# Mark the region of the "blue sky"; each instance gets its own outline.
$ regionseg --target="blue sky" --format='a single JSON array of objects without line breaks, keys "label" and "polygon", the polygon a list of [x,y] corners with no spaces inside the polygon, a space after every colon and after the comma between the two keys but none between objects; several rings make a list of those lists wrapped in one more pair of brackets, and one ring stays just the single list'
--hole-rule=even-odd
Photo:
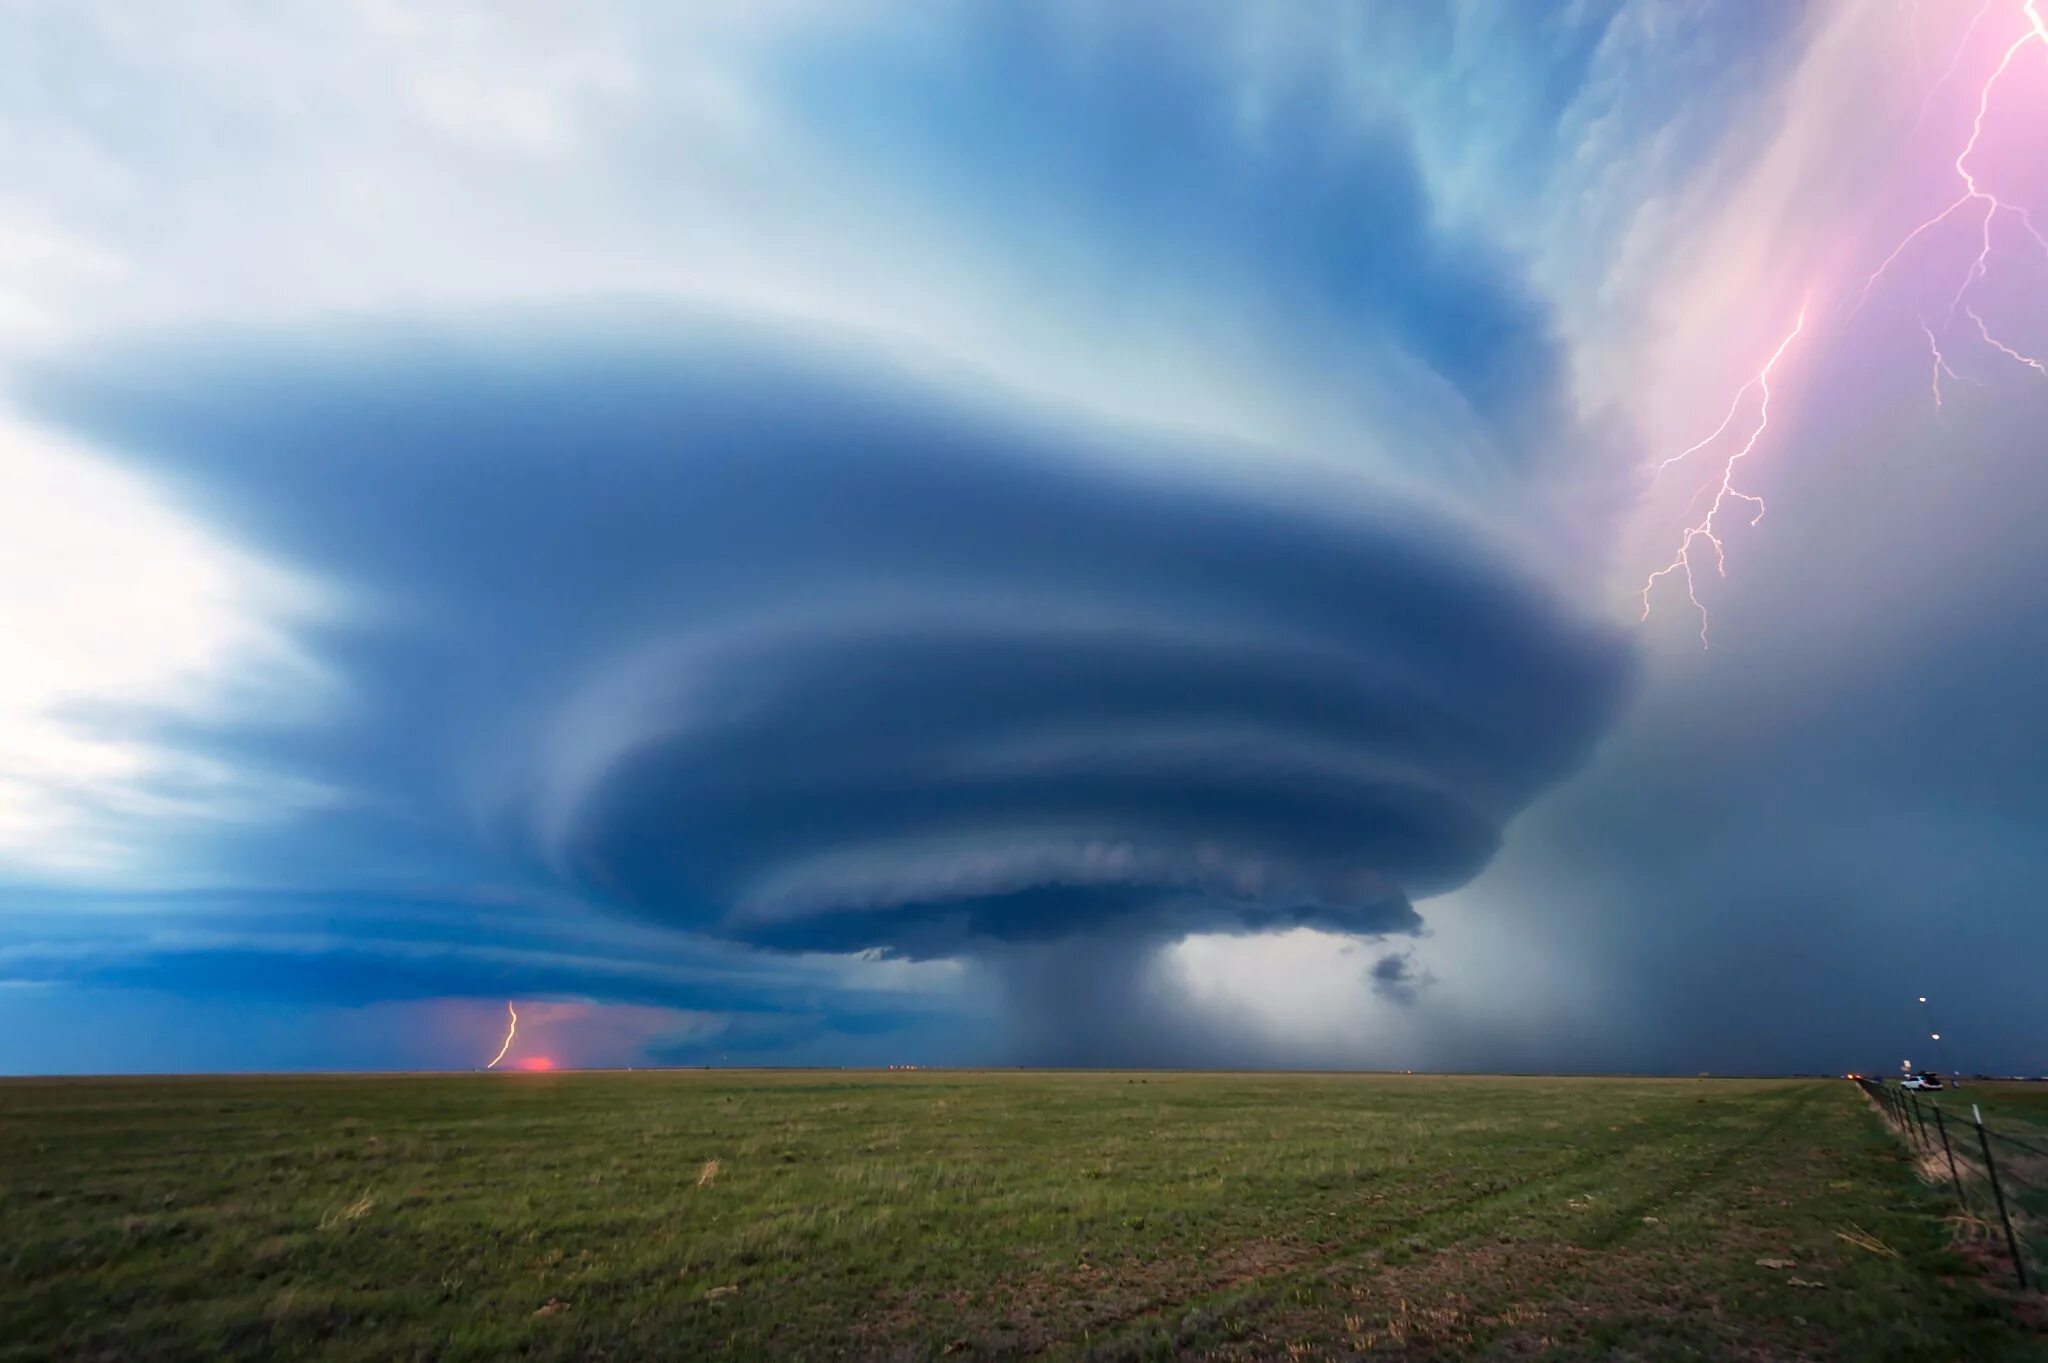
[{"label": "blue sky", "polygon": [[[2037,1069],[2041,1013],[2020,963],[2039,952],[2041,614],[2030,525],[2048,488],[2029,447],[2047,387],[1932,304],[1970,252],[1937,231],[1857,310],[1853,286],[1931,206],[2003,42],[2025,39],[2019,0],[1967,45],[1959,22],[1785,6],[1634,3],[1176,7],[402,6],[365,1],[296,15],[32,5],[7,17],[0,205],[0,642],[15,659],[0,715],[0,1071],[473,1066],[495,1051],[508,1001],[526,1016],[521,1053],[571,1063],[1203,1063],[1717,1070],[1893,1064],[1922,1028],[1910,998],[1937,994],[1969,1064]],[[1680,588],[1639,621],[1640,590],[1712,486],[1649,467],[1709,431],[1732,397],[1768,518],[1718,521],[1726,578],[1697,561],[1712,649]],[[2025,350],[2038,267],[2002,242],[1968,314]],[[1982,156],[2017,203],[2046,203],[2021,167],[2034,76],[2003,78]],[[1761,413],[1750,380],[1803,304],[1811,317]]]}]

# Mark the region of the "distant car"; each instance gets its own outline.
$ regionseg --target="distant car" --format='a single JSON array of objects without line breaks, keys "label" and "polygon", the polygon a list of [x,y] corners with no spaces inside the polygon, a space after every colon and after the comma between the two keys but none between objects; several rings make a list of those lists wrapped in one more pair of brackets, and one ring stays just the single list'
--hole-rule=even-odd
[{"label": "distant car", "polygon": [[1900,1080],[1900,1088],[1907,1090],[1941,1090],[1944,1086],[1939,1076],[1931,1073],[1910,1075]]}]

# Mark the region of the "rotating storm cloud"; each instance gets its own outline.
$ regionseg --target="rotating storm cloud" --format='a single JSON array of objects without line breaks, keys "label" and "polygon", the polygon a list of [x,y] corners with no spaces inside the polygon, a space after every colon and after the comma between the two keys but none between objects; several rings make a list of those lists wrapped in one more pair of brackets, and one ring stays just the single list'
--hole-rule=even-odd
[{"label": "rotating storm cloud", "polygon": [[[915,14],[599,6],[578,15],[198,14],[179,24],[82,7],[29,45],[41,61],[154,50],[117,111],[56,79],[14,99],[0,234],[34,270],[0,270],[0,369],[19,568],[66,567],[4,603],[22,680],[0,689],[0,849],[10,857],[0,975],[64,1009],[410,1009],[378,1042],[393,1062],[510,1065],[532,1038],[560,1060],[787,1058],[1497,1062],[1639,970],[1568,983],[1647,923],[1720,923],[1701,847],[1767,803],[1748,774],[1699,793],[1797,711],[1767,679],[1799,671],[1772,621],[1899,619],[1945,569],[1896,590],[1822,516],[1874,535],[1911,483],[1830,451],[1893,394],[1987,451],[1972,468],[2000,469],[2037,377],[2041,185],[2024,154],[2048,51],[2036,0],[1996,0],[1931,32],[1784,6],[1734,11],[1626,0],[1569,9],[1475,3],[1251,9],[935,7]],[[1828,781],[1861,751],[1849,738],[1803,770],[1815,829],[1853,803]],[[1910,98],[1881,100],[1867,72],[1913,65]],[[1838,650],[1843,668],[1888,646],[1876,626]],[[1771,828],[1726,861],[1776,866]],[[238,158],[205,128],[261,128]],[[1668,772],[1704,783],[1634,807]],[[316,1036],[275,1063],[335,1063]],[[1208,972],[1161,989],[1162,961]]]},{"label": "rotating storm cloud", "polygon": [[455,332],[300,352],[276,337],[183,357],[156,350],[47,384],[49,404],[112,445],[143,442],[254,542],[290,545],[302,569],[398,607],[330,646],[369,703],[323,770],[345,788],[465,802],[506,857],[600,905],[710,938],[771,950],[951,957],[1067,938],[1169,941],[1193,932],[1305,927],[1372,936],[1417,930],[1413,898],[1457,887],[1485,865],[1512,813],[1577,762],[1618,701],[1627,669],[1619,636],[1561,603],[1470,531],[1411,507],[1338,513],[1185,469],[1191,460],[1129,453],[1162,437],[1040,415],[992,391],[974,395],[788,337],[687,320],[569,323],[558,317],[523,344],[501,318],[486,340]]}]

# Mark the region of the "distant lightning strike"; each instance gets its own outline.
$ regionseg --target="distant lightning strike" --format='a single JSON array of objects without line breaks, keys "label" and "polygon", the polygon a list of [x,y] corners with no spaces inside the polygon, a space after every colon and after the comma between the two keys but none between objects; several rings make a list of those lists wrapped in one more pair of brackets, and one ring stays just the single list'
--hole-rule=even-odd
[{"label": "distant lightning strike", "polygon": [[1654,466],[1660,471],[1707,447],[1730,427],[1751,388],[1759,392],[1755,420],[1741,446],[1723,461],[1717,485],[1711,478],[1706,486],[1715,487],[1715,495],[1701,519],[1685,528],[1672,561],[1646,577],[1641,594],[1644,620],[1651,614],[1653,590],[1662,578],[1681,573],[1689,599],[1700,615],[1700,637],[1703,648],[1708,646],[1709,614],[1699,598],[1692,555],[1698,542],[1703,539],[1712,546],[1716,572],[1725,577],[1725,549],[1716,521],[1731,500],[1746,502],[1756,508],[1749,524],[1761,522],[1767,508],[1762,498],[1735,487],[1736,466],[1753,452],[1769,425],[1772,371],[1804,329],[1807,310],[1802,306],[1793,328],[1781,341],[1756,376],[1739,390],[1727,416],[1716,430],[1704,440]]},{"label": "distant lightning strike", "polygon": [[[1997,64],[1979,88],[1970,132],[1952,163],[1962,189],[1958,196],[1906,233],[1864,281],[1849,315],[1854,315],[1912,246],[1945,221],[1981,205],[1977,247],[1950,302],[1942,331],[1959,312],[1968,317],[1986,347],[2048,379],[2048,361],[2024,352],[1995,335],[1968,300],[1972,288],[1987,276],[1995,245],[1993,231],[2000,219],[2017,224],[2048,260],[2048,240],[2025,207],[2005,200],[1981,181],[1971,162],[1982,140],[1995,91],[2024,47],[2037,43],[2048,58],[2048,22],[2040,9],[2045,0],[2020,0],[2024,30],[2005,47]],[[1717,520],[1730,501],[1747,502],[1756,508],[1749,524],[1759,523],[1766,509],[1762,499],[1735,486],[1736,466],[1755,450],[1769,424],[1772,371],[1804,328],[1807,310],[1802,307],[1798,321],[1754,378],[1739,389],[1720,424],[1701,441],[1651,466],[1658,473],[1716,444],[1737,421],[1753,388],[1758,394],[1754,419],[1740,448],[1722,462],[1718,481],[1710,477],[1688,505],[1686,515],[1709,487],[1715,494],[1704,516],[1684,528],[1672,560],[1646,577],[1641,592],[1644,620],[1651,614],[1653,591],[1664,577],[1682,576],[1689,600],[1699,615],[1702,647],[1709,645],[1708,612],[1700,599],[1693,555],[1703,539],[1712,549],[1716,573],[1726,576],[1726,550]],[[1944,379],[1974,382],[1951,367],[1936,327],[1923,318],[1920,323],[1929,348],[1931,396],[1937,411],[1945,405]],[[1924,120],[1936,94],[1958,71],[1975,32],[1995,1],[1985,0],[1971,18],[1949,63],[1927,93],[1915,129]]]},{"label": "distant lightning strike", "polygon": [[508,1001],[507,1008],[509,1017],[508,1028],[500,1048],[496,1055],[486,1064],[485,1069],[494,1069],[502,1061],[512,1045],[517,1032],[518,1016],[513,1004]]},{"label": "distant lightning strike", "polygon": [[2027,21],[2025,31],[2007,46],[1997,66],[1981,87],[1970,133],[1952,164],[1964,188],[1960,196],[1907,233],[1865,281],[1857,302],[1859,310],[1873,289],[1914,242],[1942,222],[1975,202],[1983,205],[1979,248],[1951,304],[1951,312],[1961,307],[1970,288],[1984,276],[1993,247],[1992,228],[2001,211],[2015,217],[2034,242],[2048,254],[2048,238],[2044,238],[2024,208],[2007,203],[1980,184],[1969,163],[1983,135],[1994,90],[2022,48],[2037,41],[2048,54],[2048,25],[2038,7],[2041,0],[2023,0],[2021,11]]},{"label": "distant lightning strike", "polygon": [[1737,391],[1722,422],[1708,435],[1688,448],[1668,457],[1654,466],[1654,471],[1659,471],[1684,460],[1716,441],[1728,428],[1741,408],[1743,399],[1755,384],[1753,380]]},{"label": "distant lightning strike", "polygon": [[1971,318],[1984,342],[1989,346],[2019,363],[2031,368],[2048,378],[2048,368],[2041,359],[2022,353],[1994,337],[1989,331],[1981,316],[1967,307],[1963,310]]},{"label": "distant lightning strike", "polygon": [[1991,8],[1995,0],[1983,0],[1965,29],[1948,64],[1926,93],[1918,116],[1913,126],[1915,133],[1920,128],[1933,106],[1936,95],[1954,75],[1968,49],[1976,29]]},{"label": "distant lightning strike", "polygon": [[1931,383],[1932,395],[1935,407],[1939,410],[1945,405],[1942,384],[1944,375],[1952,379],[1959,379],[1959,375],[1949,366],[1941,350],[1935,333],[1923,320],[1920,324],[1928,342],[1932,363]]}]

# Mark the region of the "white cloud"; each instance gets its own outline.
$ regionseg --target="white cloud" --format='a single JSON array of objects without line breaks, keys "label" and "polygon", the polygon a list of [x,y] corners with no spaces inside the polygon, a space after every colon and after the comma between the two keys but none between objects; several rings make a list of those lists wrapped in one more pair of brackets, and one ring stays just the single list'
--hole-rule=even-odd
[{"label": "white cloud", "polygon": [[[362,0],[355,5],[266,11],[204,4],[169,10],[83,3],[0,32],[19,82],[0,81],[0,182],[29,197],[50,238],[124,263],[121,280],[49,280],[17,295],[0,272],[0,359],[133,329],[219,324],[322,325],[338,314],[436,311],[624,296],[765,313],[980,370],[1046,403],[1204,437],[1181,453],[1311,496],[1382,500],[1390,488],[1429,498],[1488,460],[1488,435],[1451,384],[1396,346],[1357,337],[1282,355],[1268,304],[1227,279],[1136,280],[1126,297],[1081,277],[1052,281],[1023,269],[946,195],[915,183],[915,173],[847,155],[839,134],[790,107],[777,65],[788,42],[850,22],[842,9],[820,18],[800,6],[710,6],[680,14],[641,4],[409,6]],[[1268,68],[1328,59],[1299,33],[1294,41],[1239,45],[1245,81],[1278,80]],[[1520,535],[1528,510],[1451,495],[1503,537]],[[1106,225],[1072,223],[1083,239]]]},{"label": "white cloud", "polygon": [[310,585],[223,543],[128,472],[31,426],[0,419],[0,861],[17,870],[109,873],[139,857],[159,821],[249,819],[303,805],[321,796],[306,783],[253,773],[149,735],[153,720],[265,715],[281,720],[308,713],[325,689],[325,678],[291,641],[288,629],[323,609],[322,598]]}]

